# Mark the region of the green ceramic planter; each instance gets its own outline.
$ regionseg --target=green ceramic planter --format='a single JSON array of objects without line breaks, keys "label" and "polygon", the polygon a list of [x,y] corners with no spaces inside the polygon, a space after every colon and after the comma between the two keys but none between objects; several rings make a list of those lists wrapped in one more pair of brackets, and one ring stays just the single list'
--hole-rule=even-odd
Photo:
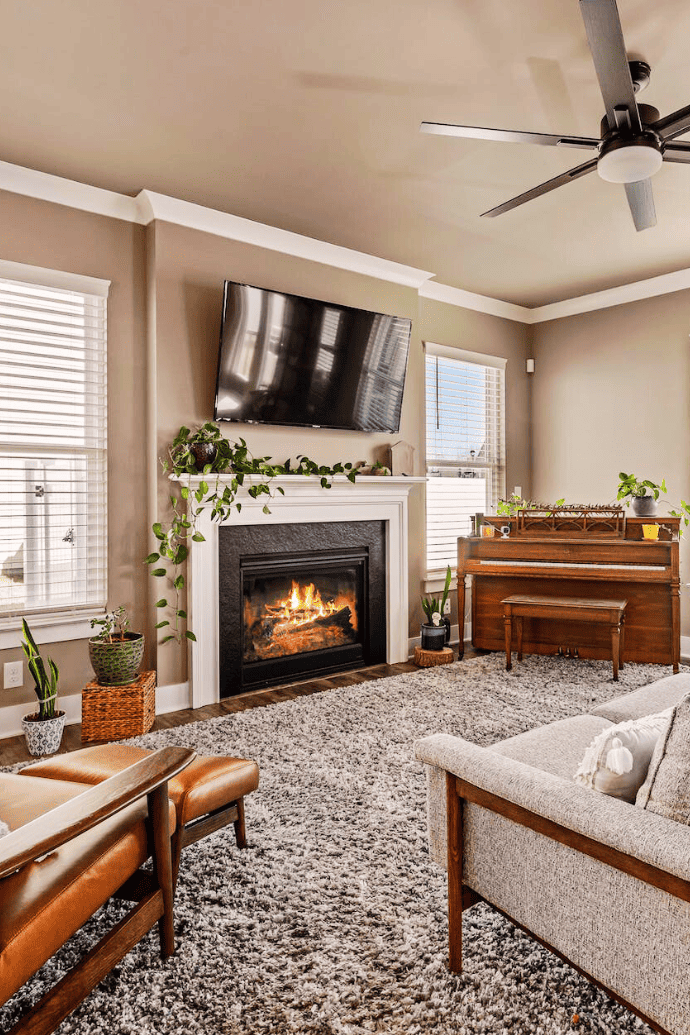
[{"label": "green ceramic planter", "polygon": [[135,681],[142,660],[145,640],[143,634],[127,632],[123,641],[117,640],[110,642],[95,638],[89,639],[89,656],[98,683],[102,685],[120,686],[129,684]]}]

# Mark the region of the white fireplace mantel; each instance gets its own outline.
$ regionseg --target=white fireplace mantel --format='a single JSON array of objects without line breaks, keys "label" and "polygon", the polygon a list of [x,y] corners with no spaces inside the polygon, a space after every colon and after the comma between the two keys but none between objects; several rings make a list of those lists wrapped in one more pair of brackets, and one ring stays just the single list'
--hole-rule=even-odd
[{"label": "white fireplace mantel", "polygon": [[[247,491],[251,485],[260,482],[260,478],[248,479],[236,495],[242,510],[234,510],[223,524],[237,526],[335,522],[384,521],[386,526],[386,578],[387,638],[386,659],[389,664],[408,660],[408,496],[415,484],[424,483],[424,478],[385,476],[359,476],[353,484],[344,476],[335,476],[330,489],[322,488],[318,476],[278,476],[271,480],[272,489],[283,488],[284,496],[276,492],[270,500],[265,494],[254,500]],[[190,671],[192,707],[196,708],[219,701],[219,646],[218,523],[211,520],[211,510],[207,507],[198,518],[198,527],[205,541],[192,543],[188,563],[188,606],[189,624],[196,637],[196,642],[190,644]],[[210,485],[215,484],[215,475],[190,477],[184,481],[194,490],[203,479]],[[221,475],[218,480],[220,489],[231,480]],[[267,502],[271,513],[262,512]]]}]

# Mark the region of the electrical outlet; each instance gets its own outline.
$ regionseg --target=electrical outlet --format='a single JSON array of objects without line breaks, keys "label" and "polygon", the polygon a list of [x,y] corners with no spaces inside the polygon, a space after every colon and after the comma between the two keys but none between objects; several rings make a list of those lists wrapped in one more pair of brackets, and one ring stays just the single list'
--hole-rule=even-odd
[{"label": "electrical outlet", "polygon": [[444,615],[449,615],[451,612],[451,603],[450,599],[446,599],[444,606]]},{"label": "electrical outlet", "polygon": [[23,685],[23,662],[19,660],[12,662],[8,662],[4,664],[4,679],[3,683],[4,689],[19,687]]}]

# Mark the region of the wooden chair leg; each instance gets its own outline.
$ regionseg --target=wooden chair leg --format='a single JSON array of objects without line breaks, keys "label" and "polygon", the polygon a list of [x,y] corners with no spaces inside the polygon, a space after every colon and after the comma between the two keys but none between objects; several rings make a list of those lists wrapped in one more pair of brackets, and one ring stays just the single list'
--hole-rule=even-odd
[{"label": "wooden chair leg", "polygon": [[173,901],[174,893],[169,816],[168,786],[167,781],[148,795],[149,812],[153,834],[153,866],[158,886],[161,890],[163,899],[163,914],[158,922],[162,957],[167,958],[175,952],[173,917]]},{"label": "wooden chair leg", "polygon": [[459,974],[462,970],[462,924],[463,902],[462,868],[463,858],[462,803],[456,788],[456,778],[452,773],[446,773],[447,806],[448,882],[449,970]]},{"label": "wooden chair leg", "polygon": [[240,798],[236,802],[238,817],[234,824],[237,848],[243,849],[247,847],[246,831],[245,824],[244,799]]}]

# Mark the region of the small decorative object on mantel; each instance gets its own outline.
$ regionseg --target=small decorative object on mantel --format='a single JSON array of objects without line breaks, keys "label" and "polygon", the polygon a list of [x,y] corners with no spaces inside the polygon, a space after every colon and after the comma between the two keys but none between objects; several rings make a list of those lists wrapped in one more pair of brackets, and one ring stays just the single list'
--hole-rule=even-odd
[{"label": "small decorative object on mantel", "polygon": [[398,476],[408,476],[410,477],[414,475],[414,458],[415,452],[414,447],[402,441],[400,441],[390,446],[389,451],[389,466],[393,475]]},{"label": "small decorative object on mantel", "polygon": [[90,682],[82,689],[82,721],[81,742],[117,740],[146,733],[152,728],[155,718],[155,696],[156,674],[153,670],[138,675],[134,681],[124,686],[102,685],[96,680]]},{"label": "small decorative object on mantel", "polygon": [[129,621],[125,607],[121,605],[113,611],[106,613],[103,617],[91,619],[92,628],[100,626],[102,631],[88,641],[90,660],[99,684],[109,686],[123,686],[131,683],[135,680],[143,657],[144,647],[144,634],[129,632]]},{"label": "small decorative object on mantel", "polygon": [[652,541],[658,540],[659,536],[660,526],[656,523],[650,524],[642,524],[643,539]]},{"label": "small decorative object on mantel", "polygon": [[56,710],[59,674],[58,668],[52,658],[47,659],[47,670],[27,623],[23,618],[22,623],[23,634],[22,648],[27,660],[27,664],[35,684],[35,692],[39,702],[39,712],[22,717],[22,725],[29,753],[34,756],[53,754],[59,750],[65,723],[65,712]]}]

